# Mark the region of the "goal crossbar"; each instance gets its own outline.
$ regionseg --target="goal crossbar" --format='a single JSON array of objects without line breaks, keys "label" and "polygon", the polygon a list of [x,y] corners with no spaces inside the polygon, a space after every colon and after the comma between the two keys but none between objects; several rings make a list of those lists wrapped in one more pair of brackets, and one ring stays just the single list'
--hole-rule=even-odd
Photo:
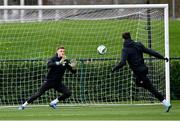
[{"label": "goal crossbar", "polygon": [[0,6],[0,9],[7,10],[5,9],[9,10],[8,9],[12,10],[10,9],[17,10],[29,10],[29,9],[33,10],[33,9],[37,10],[44,9],[42,10],[51,9],[105,9],[114,8],[112,9],[121,8],[167,8],[168,6],[168,4],[138,4],[134,5],[131,4],[127,5],[58,5],[52,6],[54,5],[40,6],[16,6],[18,5],[14,6]]}]

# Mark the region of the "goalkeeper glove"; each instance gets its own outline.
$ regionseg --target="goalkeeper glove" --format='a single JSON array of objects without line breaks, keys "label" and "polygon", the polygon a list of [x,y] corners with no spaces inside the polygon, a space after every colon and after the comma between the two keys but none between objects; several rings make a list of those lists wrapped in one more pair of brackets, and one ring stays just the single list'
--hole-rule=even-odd
[{"label": "goalkeeper glove", "polygon": [[60,61],[60,64],[64,64],[66,59],[66,56],[63,56]]},{"label": "goalkeeper glove", "polygon": [[63,56],[60,61],[57,61],[55,62],[57,66],[58,65],[62,64],[62,65],[66,63],[65,59],[66,61],[66,56]]},{"label": "goalkeeper glove", "polygon": [[166,60],[167,63],[169,60],[167,57],[163,59]]},{"label": "goalkeeper glove", "polygon": [[77,64],[77,61],[74,59],[72,59],[69,64],[72,68],[76,68]]}]

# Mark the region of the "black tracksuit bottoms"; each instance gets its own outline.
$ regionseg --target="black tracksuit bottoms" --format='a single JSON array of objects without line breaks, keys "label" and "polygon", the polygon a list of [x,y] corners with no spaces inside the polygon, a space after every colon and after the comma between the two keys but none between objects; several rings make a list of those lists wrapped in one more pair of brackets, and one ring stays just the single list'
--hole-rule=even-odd
[{"label": "black tracksuit bottoms", "polygon": [[136,84],[138,87],[142,87],[146,89],[150,92],[161,102],[164,100],[164,96],[159,92],[156,90],[152,83],[147,76],[148,72],[148,69],[146,69],[142,71],[134,71],[134,72],[136,79]]},{"label": "black tracksuit bottoms", "polygon": [[50,89],[53,89],[63,94],[60,96],[58,96],[58,99],[59,101],[64,100],[69,97],[71,96],[71,92],[63,83],[58,81],[48,80],[49,81],[45,81],[41,86],[38,91],[39,92],[37,92],[33,95],[26,101],[29,103],[31,103],[43,94],[44,94],[44,92]]}]

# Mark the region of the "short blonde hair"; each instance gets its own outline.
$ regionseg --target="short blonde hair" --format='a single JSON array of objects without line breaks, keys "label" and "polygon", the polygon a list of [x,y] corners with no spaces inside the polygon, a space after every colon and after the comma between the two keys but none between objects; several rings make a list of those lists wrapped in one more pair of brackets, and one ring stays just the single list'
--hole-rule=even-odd
[{"label": "short blonde hair", "polygon": [[64,46],[59,46],[61,47],[57,47],[56,50],[62,49],[66,49],[65,48]]}]

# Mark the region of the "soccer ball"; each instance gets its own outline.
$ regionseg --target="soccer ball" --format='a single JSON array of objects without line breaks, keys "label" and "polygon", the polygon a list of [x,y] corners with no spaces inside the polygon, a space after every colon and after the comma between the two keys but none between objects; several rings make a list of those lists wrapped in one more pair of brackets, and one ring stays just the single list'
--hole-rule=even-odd
[{"label": "soccer ball", "polygon": [[107,50],[106,46],[102,45],[101,45],[97,47],[97,52],[102,55],[106,53],[107,51]]}]

